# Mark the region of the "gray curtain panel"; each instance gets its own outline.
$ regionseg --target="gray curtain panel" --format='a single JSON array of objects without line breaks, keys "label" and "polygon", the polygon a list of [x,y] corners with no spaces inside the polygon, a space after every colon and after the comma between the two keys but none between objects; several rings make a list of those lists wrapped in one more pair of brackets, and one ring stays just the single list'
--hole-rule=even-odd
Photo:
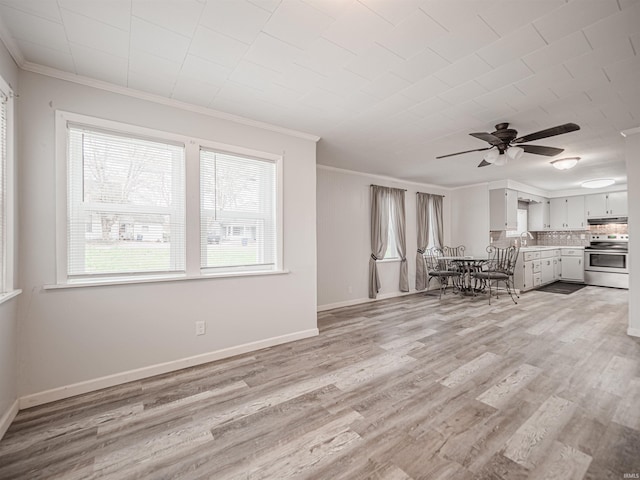
[{"label": "gray curtain panel", "polygon": [[383,259],[387,248],[388,233],[389,225],[389,188],[377,186],[370,186],[371,192],[371,254],[369,262],[369,298],[375,299],[380,288],[380,283],[376,261]]},{"label": "gray curtain panel", "polygon": [[401,292],[409,292],[408,267],[406,256],[406,227],[405,204],[405,191],[401,189],[390,189],[391,210],[393,213],[395,236],[397,251],[401,259],[400,268],[400,275],[399,288]]},{"label": "gray curtain panel", "polygon": [[432,222],[432,226],[434,229],[434,237],[438,243],[437,247],[442,248],[444,242],[443,237],[443,196],[437,195],[431,195],[433,221]]},{"label": "gray curtain panel", "polygon": [[416,196],[417,232],[416,274],[415,285],[418,291],[424,290],[427,286],[427,273],[426,262],[424,257],[424,253],[428,245],[429,233],[429,202],[431,195],[429,194],[418,192]]}]

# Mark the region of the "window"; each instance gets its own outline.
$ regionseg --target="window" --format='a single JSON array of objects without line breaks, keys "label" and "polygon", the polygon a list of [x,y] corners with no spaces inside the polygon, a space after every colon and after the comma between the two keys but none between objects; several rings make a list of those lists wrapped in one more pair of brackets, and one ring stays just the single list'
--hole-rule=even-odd
[{"label": "window", "polygon": [[428,204],[428,242],[427,249],[438,248],[443,248],[438,238],[438,227],[436,219],[437,218],[436,211],[436,207],[433,196],[430,196]]},{"label": "window", "polygon": [[212,271],[241,270],[274,270],[276,263],[276,164],[271,161],[202,149],[200,153],[201,205],[201,267]]},{"label": "window", "polygon": [[390,201],[389,202],[389,224],[387,244],[387,248],[385,254],[384,259],[399,259],[398,249],[397,248],[395,226],[394,210]]},{"label": "window", "polygon": [[13,147],[13,107],[12,92],[8,84],[0,77],[0,294],[6,294],[13,291]]},{"label": "window", "polygon": [[217,275],[282,272],[282,156],[91,117],[67,112],[57,112],[57,180],[60,184],[57,195],[57,286],[200,278]]},{"label": "window", "polygon": [[68,207],[67,238],[68,256],[67,271],[68,277],[96,276],[185,271],[184,146],[159,140],[134,137],[120,133],[99,130],[89,126],[71,124],[68,128]]},{"label": "window", "polygon": [[517,226],[516,230],[506,231],[506,237],[518,237],[527,232],[528,230],[528,208],[518,208],[517,213]]}]

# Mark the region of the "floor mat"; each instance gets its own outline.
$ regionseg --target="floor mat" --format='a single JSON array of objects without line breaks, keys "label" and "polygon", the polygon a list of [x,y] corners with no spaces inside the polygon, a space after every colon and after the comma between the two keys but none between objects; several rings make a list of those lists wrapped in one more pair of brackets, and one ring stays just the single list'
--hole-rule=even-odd
[{"label": "floor mat", "polygon": [[552,293],[565,294],[570,294],[575,292],[587,286],[588,285],[582,284],[563,282],[556,282],[537,289],[537,291]]}]

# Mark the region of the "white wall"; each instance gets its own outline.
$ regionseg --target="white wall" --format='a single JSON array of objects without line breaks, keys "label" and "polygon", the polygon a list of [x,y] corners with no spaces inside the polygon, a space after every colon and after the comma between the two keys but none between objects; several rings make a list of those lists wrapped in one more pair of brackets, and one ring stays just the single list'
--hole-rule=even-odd
[{"label": "white wall", "polygon": [[640,337],[640,186],[640,128],[636,128],[634,133],[626,136],[626,151],[627,185],[636,185],[636,187],[628,189],[628,204],[629,246],[630,278],[629,301],[629,325],[628,330],[629,334]]},{"label": "white wall", "polygon": [[466,246],[466,254],[471,255],[481,255],[486,254],[486,248],[490,242],[489,229],[489,194],[488,185],[478,185],[451,190],[452,207],[451,226],[451,242],[456,245],[461,244]]},{"label": "white wall", "polygon": [[[315,142],[211,117],[27,72],[21,72],[20,122],[23,171],[20,190],[22,210],[21,237],[22,241],[21,260],[24,293],[20,298],[19,369],[19,395],[27,395],[105,376],[262,340],[316,329],[316,216]],[[55,283],[55,249],[54,114],[55,109],[64,110],[279,154],[286,152],[284,162],[284,263],[290,274],[53,290],[43,290],[41,286]],[[196,337],[194,331],[195,320],[207,320],[207,335]]]},{"label": "white wall", "polygon": [[[410,289],[415,292],[415,259],[417,247],[416,228],[416,191],[445,195],[443,207],[445,244],[450,237],[450,203],[449,192],[439,187],[404,182],[375,176],[318,166],[317,174],[318,304],[320,309],[368,301],[368,282],[369,260],[371,252],[370,239],[370,184],[407,189],[405,200],[406,216],[407,255]],[[378,266],[382,287],[377,298],[399,294],[399,261],[379,262]]]},{"label": "white wall", "polygon": [[[16,379],[17,367],[17,308],[18,298],[14,297],[0,305],[0,419],[9,412],[17,397],[17,383]],[[0,41],[0,76],[13,88],[14,93],[18,93],[18,68],[3,44]],[[14,288],[20,288],[16,277],[14,279]],[[3,434],[2,430],[4,426],[0,424],[0,439]],[[13,244],[18,245],[17,235]]]}]

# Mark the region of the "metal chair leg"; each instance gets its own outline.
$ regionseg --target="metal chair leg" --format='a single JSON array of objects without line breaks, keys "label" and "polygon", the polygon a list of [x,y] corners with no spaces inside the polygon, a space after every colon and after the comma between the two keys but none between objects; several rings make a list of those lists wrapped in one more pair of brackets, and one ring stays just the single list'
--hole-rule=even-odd
[{"label": "metal chair leg", "polygon": [[489,305],[491,305],[491,277],[490,275],[488,279],[487,277],[487,282],[489,285]]}]

